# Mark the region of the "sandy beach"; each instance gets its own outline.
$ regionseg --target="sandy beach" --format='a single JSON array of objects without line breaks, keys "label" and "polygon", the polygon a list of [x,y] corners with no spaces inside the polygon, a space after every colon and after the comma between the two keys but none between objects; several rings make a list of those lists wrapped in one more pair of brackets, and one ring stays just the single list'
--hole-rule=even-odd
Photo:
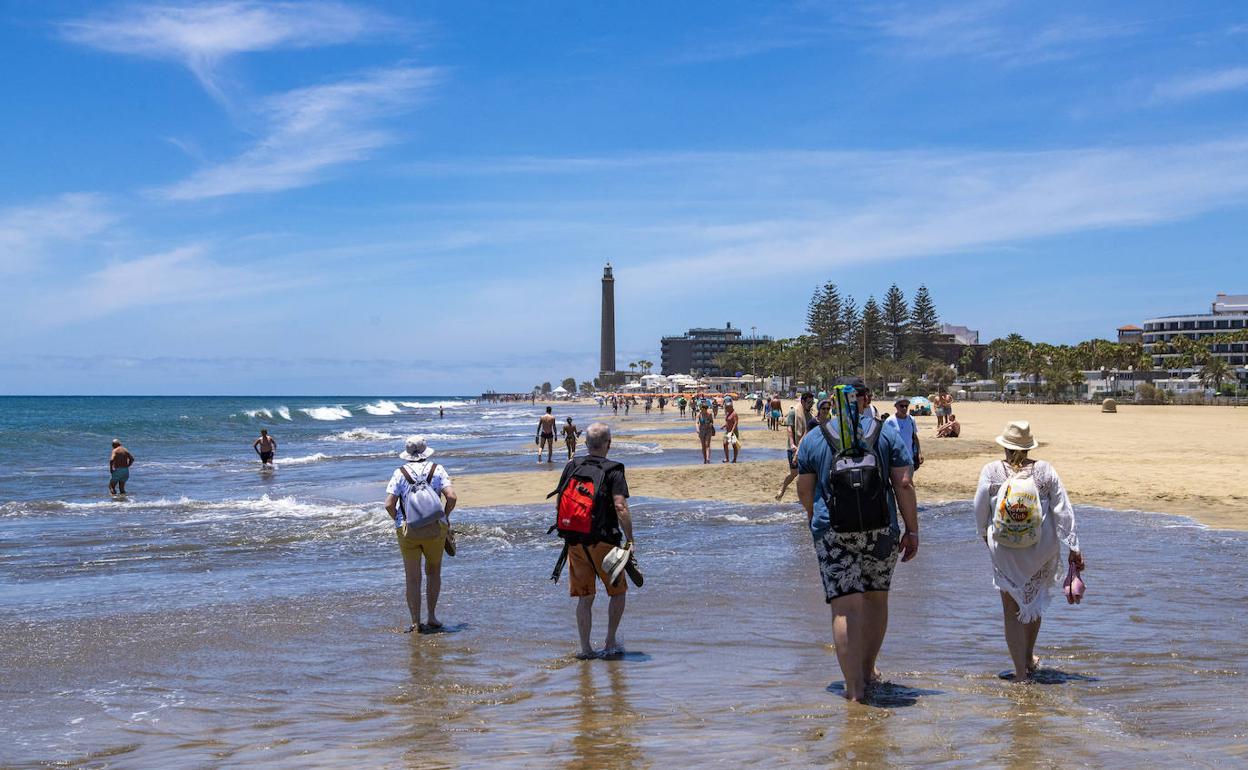
[{"label": "sandy beach", "polygon": [[[1076,504],[1184,515],[1214,528],[1248,530],[1244,506],[1248,493],[1248,444],[1240,439],[1248,428],[1248,410],[1221,407],[1124,405],[1114,414],[1103,414],[1096,405],[1038,405],[965,402],[954,405],[963,429],[960,439],[935,439],[936,417],[917,417],[925,461],[916,478],[921,503],[970,499],[983,464],[1000,457],[1000,448],[992,441],[1008,420],[1029,419],[1041,445],[1032,455],[1054,464]],[[722,450],[718,435],[713,442],[712,464],[638,468],[628,471],[632,495],[687,500],[719,500],[743,503],[772,503],[786,466],[782,460],[747,460],[734,466],[721,464]],[[556,457],[555,469],[465,476],[455,480],[464,507],[541,502],[552,487],[563,462]],[[612,425],[616,440],[643,440],[665,448],[698,450],[699,444],[690,420],[679,421],[670,410],[662,418],[656,413],[602,418]],[[748,459],[750,447],[785,448],[783,433],[763,429],[743,432],[743,456]],[[742,426],[761,425],[752,411],[742,411]],[[783,502],[798,505],[792,486]],[[669,427],[672,432],[637,434]]]}]

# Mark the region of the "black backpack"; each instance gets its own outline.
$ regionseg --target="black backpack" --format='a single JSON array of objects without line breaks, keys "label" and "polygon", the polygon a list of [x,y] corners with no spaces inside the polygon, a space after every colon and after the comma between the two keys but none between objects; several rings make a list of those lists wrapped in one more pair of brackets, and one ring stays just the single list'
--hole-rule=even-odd
[{"label": "black backpack", "polygon": [[[865,439],[868,445],[866,452],[856,446],[836,452],[828,476],[829,495],[825,500],[829,513],[829,519],[832,530],[839,533],[854,533],[890,527],[891,519],[887,498],[889,484],[878,456],[878,442],[883,429],[883,420],[873,419],[873,425]],[[830,449],[837,447],[824,423],[819,423],[819,428]]]}]

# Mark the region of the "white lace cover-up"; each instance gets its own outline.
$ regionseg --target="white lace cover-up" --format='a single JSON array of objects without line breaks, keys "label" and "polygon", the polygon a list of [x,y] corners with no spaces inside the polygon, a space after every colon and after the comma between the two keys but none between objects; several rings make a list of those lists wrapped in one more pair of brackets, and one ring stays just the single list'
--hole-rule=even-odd
[{"label": "white lace cover-up", "polygon": [[1038,489],[1043,516],[1040,539],[1036,545],[1025,548],[1013,548],[997,545],[992,531],[993,499],[1012,472],[1003,461],[995,461],[984,466],[981,472],[974,501],[977,531],[981,538],[986,535],[994,571],[994,586],[999,590],[1008,593],[1019,605],[1018,621],[1028,623],[1038,619],[1052,598],[1051,591],[1060,589],[1064,576],[1060,544],[1064,543],[1071,549],[1079,551],[1073,508],[1056,472],[1048,462],[1036,461],[1028,466]]}]

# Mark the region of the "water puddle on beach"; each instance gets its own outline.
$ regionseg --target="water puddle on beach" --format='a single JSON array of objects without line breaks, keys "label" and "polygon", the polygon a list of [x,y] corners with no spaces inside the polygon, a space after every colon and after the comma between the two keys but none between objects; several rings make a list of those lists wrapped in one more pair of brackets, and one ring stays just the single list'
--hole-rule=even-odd
[{"label": "water puddle on beach", "polygon": [[[546,506],[463,511],[460,556],[446,560],[440,616],[454,632],[428,635],[393,633],[405,621],[399,557],[387,537],[362,530],[351,507],[324,509],[343,522],[306,539],[270,540],[299,523],[241,514],[236,530],[216,519],[199,530],[219,551],[166,559],[163,572],[109,556],[134,544],[84,546],[100,564],[71,577],[35,567],[56,545],[0,550],[9,601],[0,606],[0,767],[67,765],[134,767],[266,766],[643,768],[680,765],[1022,767],[1224,766],[1248,762],[1248,658],[1240,620],[1248,611],[1244,534],[1206,530],[1174,517],[1080,509],[1080,528],[1089,564],[1089,595],[1083,606],[1051,605],[1040,635],[1043,683],[1016,687],[997,677],[1009,665],[988,561],[964,503],[927,508],[921,557],[898,567],[881,666],[888,680],[869,707],[845,704],[810,541],[797,506],[741,506],[634,499],[645,588],[631,591],[620,635],[629,652],[618,660],[575,661],[575,617],[566,582],[547,579],[558,549],[544,534]],[[601,644],[607,602],[601,596],[595,609],[595,644]],[[196,575],[212,588],[210,602],[196,596]],[[60,586],[61,608],[47,600]],[[103,511],[94,526],[110,526]]]}]

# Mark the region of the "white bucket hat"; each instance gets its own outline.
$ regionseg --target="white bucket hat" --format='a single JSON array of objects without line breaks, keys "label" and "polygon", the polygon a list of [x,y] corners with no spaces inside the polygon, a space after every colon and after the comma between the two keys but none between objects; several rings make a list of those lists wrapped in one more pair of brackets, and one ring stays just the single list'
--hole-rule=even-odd
[{"label": "white bucket hat", "polygon": [[1005,427],[1002,434],[995,438],[996,443],[1007,449],[1016,450],[1031,450],[1039,446],[1039,442],[1032,436],[1030,425],[1028,421],[1010,421]]},{"label": "white bucket hat", "polygon": [[610,550],[603,559],[602,566],[602,570],[609,576],[609,584],[614,585],[620,578],[624,571],[628,561],[630,553],[628,550],[617,546]]},{"label": "white bucket hat", "polygon": [[409,436],[405,442],[405,450],[399,454],[399,458],[410,461],[417,461],[426,459],[434,454],[434,450],[428,447],[423,436]]}]

